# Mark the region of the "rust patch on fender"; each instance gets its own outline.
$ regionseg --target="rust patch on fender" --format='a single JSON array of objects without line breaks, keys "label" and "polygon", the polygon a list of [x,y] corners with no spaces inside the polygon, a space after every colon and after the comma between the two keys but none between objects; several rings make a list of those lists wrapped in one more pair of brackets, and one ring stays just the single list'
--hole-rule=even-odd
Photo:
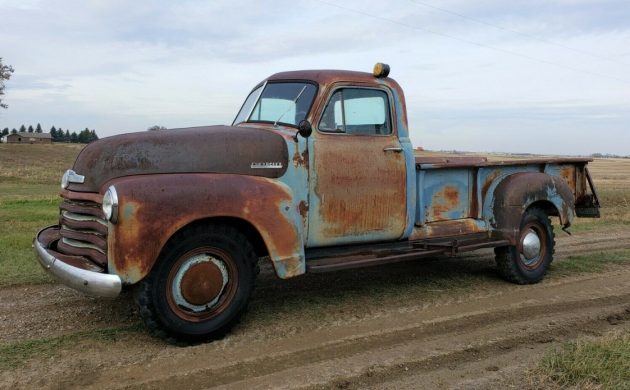
[{"label": "rust patch on fender", "polygon": [[[292,203],[291,194],[282,186],[270,179],[238,175],[187,174],[183,175],[146,175],[119,179],[113,182],[116,186],[120,203],[119,220],[117,224],[110,224],[110,238],[108,247],[115,273],[119,274],[125,283],[136,283],[149,272],[167,241],[181,228],[195,221],[216,217],[227,217],[240,219],[253,225],[261,235],[272,260],[281,259],[286,263],[294,262],[288,269],[301,270],[302,240],[297,226],[291,216],[291,208],[297,220],[297,213]],[[164,207],[166,200],[170,200],[169,207]],[[282,273],[279,277],[288,277]]]},{"label": "rust patch on fender", "polygon": [[296,150],[293,156],[292,160],[294,164],[295,167],[303,167],[307,169],[308,169],[309,163],[309,157],[308,150],[304,150],[301,154],[299,151],[296,146]]},{"label": "rust patch on fender", "polygon": [[445,186],[443,190],[435,193],[432,197],[432,203],[427,207],[428,214],[427,221],[447,220],[450,219],[446,214],[455,210],[460,205],[460,194],[458,188],[453,186]]}]

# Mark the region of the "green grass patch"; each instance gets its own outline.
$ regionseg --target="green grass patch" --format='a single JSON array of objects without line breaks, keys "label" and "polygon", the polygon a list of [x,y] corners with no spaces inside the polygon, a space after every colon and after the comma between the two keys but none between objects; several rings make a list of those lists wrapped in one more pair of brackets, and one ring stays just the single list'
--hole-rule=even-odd
[{"label": "green grass patch", "polygon": [[34,358],[43,359],[48,359],[57,356],[62,350],[70,348],[77,345],[82,342],[87,341],[115,342],[130,334],[141,332],[143,327],[141,323],[118,327],[79,332],[63,336],[22,341],[0,346],[0,370],[12,369],[23,365],[29,360]]},{"label": "green grass patch", "polygon": [[59,197],[49,199],[31,200],[0,200],[0,270],[0,287],[4,287],[14,285],[44,283],[53,280],[41,268],[37,262],[36,255],[32,246],[32,241],[38,230],[46,226],[57,223],[59,210]]},{"label": "green grass patch", "polygon": [[598,272],[602,272],[606,270],[612,265],[619,264],[630,263],[630,249],[622,249],[620,250],[615,250],[595,252],[582,255],[571,255],[564,259],[553,263],[550,270],[551,275],[558,276],[566,275],[575,273]]},{"label": "green grass patch", "polygon": [[565,344],[561,350],[551,352],[545,355],[536,371],[543,381],[553,381],[562,387],[585,388],[630,389],[630,333],[616,333],[591,340],[579,340]]},{"label": "green grass patch", "polygon": [[0,270],[0,288],[13,285],[43,283],[53,280],[39,267],[32,245],[32,241],[37,231],[46,226],[57,223],[58,217],[59,196],[61,176],[66,169],[70,168],[83,145],[27,145],[1,144],[0,149]]},{"label": "green grass patch", "polygon": [[584,233],[596,231],[606,231],[628,229],[630,228],[630,220],[625,220],[613,221],[602,219],[595,219],[587,222],[579,221],[571,226],[569,230],[572,233]]}]

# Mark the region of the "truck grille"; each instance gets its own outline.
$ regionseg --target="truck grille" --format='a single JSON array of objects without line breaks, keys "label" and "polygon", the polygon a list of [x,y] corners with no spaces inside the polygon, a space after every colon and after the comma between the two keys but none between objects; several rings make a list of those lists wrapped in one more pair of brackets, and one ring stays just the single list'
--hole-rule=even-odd
[{"label": "truck grille", "polygon": [[57,250],[61,253],[68,255],[85,257],[100,266],[106,268],[107,264],[107,223],[105,219],[99,203],[87,200],[74,200],[66,197],[60,206],[60,232],[61,238],[57,245]]}]

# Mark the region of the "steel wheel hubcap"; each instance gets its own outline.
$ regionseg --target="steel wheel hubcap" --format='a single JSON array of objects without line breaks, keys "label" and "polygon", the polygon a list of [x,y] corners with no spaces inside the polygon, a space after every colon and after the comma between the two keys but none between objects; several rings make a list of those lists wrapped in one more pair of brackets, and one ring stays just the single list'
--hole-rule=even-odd
[{"label": "steel wheel hubcap", "polygon": [[541,242],[540,238],[535,230],[529,229],[523,237],[522,242],[522,248],[521,252],[523,260],[528,265],[536,261],[540,254],[541,248]]},{"label": "steel wheel hubcap", "polygon": [[211,310],[217,305],[229,281],[229,274],[226,266],[223,261],[207,254],[200,254],[191,257],[185,261],[177,271],[172,281],[172,292],[174,303],[183,309],[194,313],[198,313]]}]

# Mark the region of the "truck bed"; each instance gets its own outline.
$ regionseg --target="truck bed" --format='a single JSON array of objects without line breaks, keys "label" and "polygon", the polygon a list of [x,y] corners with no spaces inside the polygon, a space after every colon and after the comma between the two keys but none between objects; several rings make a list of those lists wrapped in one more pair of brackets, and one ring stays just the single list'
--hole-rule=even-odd
[{"label": "truck bed", "polygon": [[[423,226],[437,222],[456,221],[474,228],[476,232],[487,230],[488,209],[494,189],[506,176],[523,172],[543,172],[549,175],[561,177],[566,181],[574,195],[576,203],[576,211],[580,210],[580,205],[592,204],[597,195],[589,194],[590,178],[586,165],[593,159],[568,157],[538,158],[489,161],[487,157],[446,155],[440,156],[426,156],[420,155],[415,157],[417,181],[416,180],[417,202],[415,222],[416,226]],[[458,223],[451,222],[451,226]]]}]

